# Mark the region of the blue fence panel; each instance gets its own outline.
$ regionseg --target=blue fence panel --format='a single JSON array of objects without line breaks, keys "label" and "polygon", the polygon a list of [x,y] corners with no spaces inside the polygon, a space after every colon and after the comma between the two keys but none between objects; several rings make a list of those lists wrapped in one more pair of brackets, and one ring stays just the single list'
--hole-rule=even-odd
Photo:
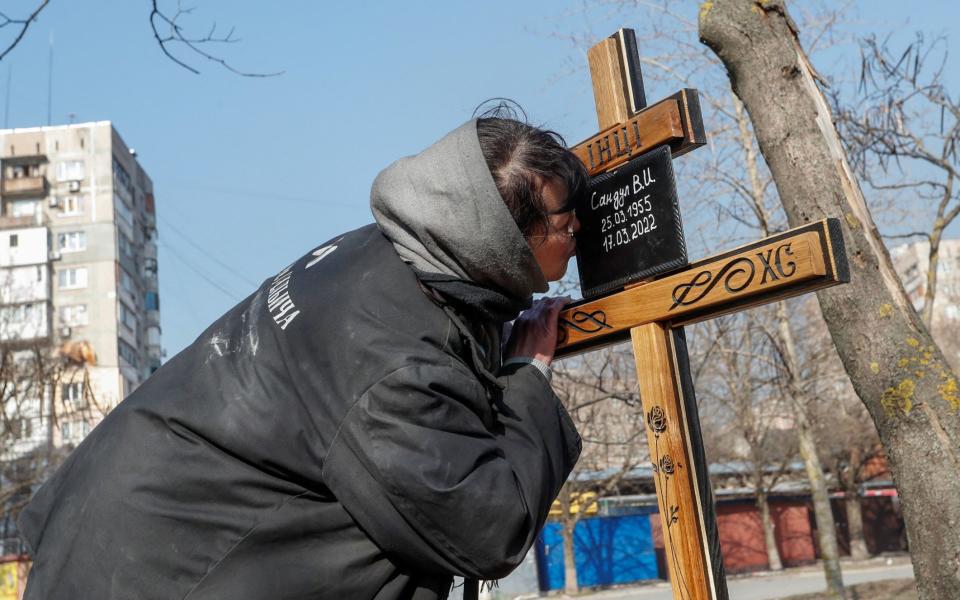
[{"label": "blue fence panel", "polygon": [[[580,586],[603,586],[629,583],[658,577],[657,565],[648,513],[635,515],[589,518],[580,520],[574,530],[575,558]],[[544,528],[537,543],[538,577],[540,586],[543,591],[563,588],[565,580],[561,525],[557,523],[548,523]]]}]

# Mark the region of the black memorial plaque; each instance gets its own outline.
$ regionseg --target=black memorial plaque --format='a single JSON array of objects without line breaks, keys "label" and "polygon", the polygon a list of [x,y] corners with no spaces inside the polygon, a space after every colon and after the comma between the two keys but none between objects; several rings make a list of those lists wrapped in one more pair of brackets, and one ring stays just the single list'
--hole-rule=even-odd
[{"label": "black memorial plaque", "polygon": [[584,203],[576,208],[581,227],[577,235],[577,260],[582,294],[586,298],[593,297],[647,277],[677,269],[688,264],[672,164],[671,152],[668,146],[661,146],[614,170],[591,179],[590,191]]}]

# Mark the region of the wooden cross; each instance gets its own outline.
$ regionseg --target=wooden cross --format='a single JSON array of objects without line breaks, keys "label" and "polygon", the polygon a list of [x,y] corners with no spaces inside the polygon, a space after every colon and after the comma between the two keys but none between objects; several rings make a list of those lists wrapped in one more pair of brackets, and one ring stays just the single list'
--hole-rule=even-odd
[{"label": "wooden cross", "polygon": [[[849,281],[849,275],[839,222],[828,218],[677,268],[670,264],[670,272],[623,283],[617,289],[588,297],[569,306],[561,313],[557,357],[567,357],[630,339],[633,347],[653,469],[667,561],[674,598],[685,600],[724,600],[728,599],[711,487],[709,482],[684,333],[681,326]],[[638,163],[666,144],[674,157],[706,144],[696,90],[685,89],[651,106],[646,107],[633,31],[623,29],[588,50],[600,132],[572,148],[596,180],[629,162]],[[600,232],[581,228],[577,244],[596,244]],[[585,269],[604,267],[596,260],[591,264],[579,264],[582,283]],[[582,217],[596,206],[577,207]],[[621,211],[625,219],[637,221],[638,215]],[[627,245],[633,243],[629,232],[624,235]]]}]

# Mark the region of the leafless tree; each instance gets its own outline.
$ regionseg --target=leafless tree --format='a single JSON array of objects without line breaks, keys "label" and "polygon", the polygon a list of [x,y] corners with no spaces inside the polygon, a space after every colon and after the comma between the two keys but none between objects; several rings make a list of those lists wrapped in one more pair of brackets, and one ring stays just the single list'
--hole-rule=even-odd
[{"label": "leafless tree", "polygon": [[844,493],[844,503],[847,520],[851,557],[858,560],[868,558],[868,553],[864,537],[860,496],[861,486],[870,474],[869,469],[871,465],[883,464],[883,451],[878,434],[869,413],[857,396],[843,368],[817,305],[812,298],[807,298],[795,305],[804,327],[797,333],[804,338],[805,360],[815,363],[816,396],[821,400],[809,406],[808,414],[821,463],[833,479],[832,483]]},{"label": "leafless tree", "polygon": [[16,552],[16,538],[13,520],[39,484],[43,482],[95,420],[105,415],[106,407],[99,406],[90,383],[89,367],[97,362],[89,343],[81,341],[58,340],[52,332],[47,283],[50,276],[43,276],[43,265],[17,265],[0,268],[0,541],[5,551]]},{"label": "leafless tree", "polygon": [[[826,216],[838,217],[843,226],[850,267],[850,284],[817,292],[819,303],[833,340],[855,391],[875,422],[900,493],[920,598],[960,597],[958,530],[943,524],[960,521],[959,480],[942,474],[957,472],[960,424],[957,418],[957,379],[929,332],[915,312],[897,276],[849,162],[823,90],[822,79],[814,69],[797,22],[792,19],[784,1],[720,0],[705,4],[699,19],[699,37],[724,63],[733,89],[746,106],[760,150],[775,180],[784,211],[794,226]],[[925,368],[916,369],[914,359]]]},{"label": "leafless tree", "polygon": [[928,223],[915,231],[885,236],[889,239],[920,237],[929,241],[929,250],[922,318],[928,328],[932,325],[940,246],[945,231],[960,214],[960,100],[952,97],[944,81],[948,44],[944,37],[929,41],[919,32],[915,40],[901,52],[891,48],[889,37],[881,40],[874,36],[866,38],[861,45],[861,75],[858,93],[845,101],[837,92],[832,95],[838,132],[857,175],[874,191],[895,193],[903,206],[908,206]]},{"label": "leafless tree", "polygon": [[[707,149],[692,153],[676,163],[680,191],[687,204],[683,208],[689,237],[704,250],[727,247],[737,242],[771,235],[786,228],[786,217],[780,205],[776,187],[760,155],[750,120],[741,102],[732,92],[729,79],[719,60],[699,42],[697,17],[677,3],[662,0],[653,2],[622,0],[610,4],[620,9],[627,23],[642,23],[637,33],[645,79],[673,88],[694,87],[700,91],[705,126],[710,140]],[[795,328],[803,323],[792,317],[788,304],[780,303],[775,310],[775,325],[768,333],[779,361],[780,393],[789,400],[798,446],[809,479],[818,526],[817,531],[825,575],[831,595],[842,598],[844,594],[836,534],[823,467],[817,453],[808,407],[819,400],[807,377],[816,364],[803,359],[810,354],[803,346],[804,337],[796,335]],[[811,11],[803,15],[813,50],[833,44],[843,6]]]},{"label": "leafless tree", "polygon": [[30,14],[22,18],[11,17],[4,12],[0,11],[0,30],[10,27],[13,38],[6,47],[0,50],[0,60],[3,60],[6,56],[24,37],[28,29],[38,18],[40,13],[48,4],[50,0],[42,0],[32,11]]},{"label": "leafless tree", "polygon": [[[198,59],[212,62],[237,75],[257,78],[278,76],[283,71],[267,72],[255,72],[238,69],[224,58],[207,50],[211,46],[235,44],[239,41],[234,28],[218,31],[218,24],[214,22],[200,33],[192,33],[183,22],[193,11],[195,7],[183,5],[182,0],[176,0],[176,5],[172,9],[164,7],[160,0],[149,0],[149,22],[154,39],[165,56],[179,66],[195,74],[199,74],[199,69],[193,65],[192,60]],[[11,17],[0,10],[0,30],[8,27],[12,31],[11,38],[0,52],[0,62],[21,42],[30,26],[36,23],[41,13],[49,5],[49,0],[40,0],[33,10],[25,17]]]},{"label": "leafless tree", "polygon": [[99,404],[91,386],[88,367],[92,358],[89,346],[79,343],[56,344],[49,337],[23,341],[6,339],[0,343],[0,463],[0,540],[5,552],[17,553],[16,544],[12,522],[36,489],[62,461],[95,420],[101,419],[108,409]]},{"label": "leafless tree", "polygon": [[579,591],[574,548],[574,531],[579,520],[589,512],[595,512],[597,500],[606,496],[617,495],[621,485],[634,469],[650,460],[646,446],[643,411],[640,402],[632,354],[622,346],[608,348],[559,363],[555,371],[554,387],[578,428],[583,442],[583,451],[576,467],[561,490],[558,500],[564,552],[565,592],[572,595]]},{"label": "leafless tree", "polygon": [[707,329],[714,342],[714,347],[698,379],[699,399],[704,409],[701,414],[709,450],[714,461],[727,463],[737,486],[751,488],[755,494],[755,504],[760,514],[770,570],[779,570],[783,568],[776,544],[775,530],[769,504],[770,494],[789,472],[797,457],[796,437],[792,430],[792,411],[776,382],[781,372],[766,329],[759,324],[759,319],[770,318],[770,310],[743,313],[710,322]]},{"label": "leafless tree", "polygon": [[883,460],[883,452],[877,432],[868,413],[848,383],[839,389],[836,401],[830,404],[829,409],[817,418],[816,438],[823,462],[833,475],[839,487],[844,492],[844,501],[850,545],[851,559],[862,560],[869,556],[864,536],[861,503],[861,486],[869,477],[869,467]]}]

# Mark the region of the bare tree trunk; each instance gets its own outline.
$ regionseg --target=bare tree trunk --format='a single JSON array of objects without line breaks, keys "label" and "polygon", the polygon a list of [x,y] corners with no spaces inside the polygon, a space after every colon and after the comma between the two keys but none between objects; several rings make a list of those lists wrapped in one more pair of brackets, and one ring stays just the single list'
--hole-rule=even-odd
[{"label": "bare tree trunk", "polygon": [[808,414],[808,400],[799,381],[799,362],[794,339],[785,302],[780,302],[777,306],[777,315],[781,350],[787,373],[787,384],[789,396],[792,401],[798,439],[798,446],[810,486],[817,526],[817,536],[829,597],[843,599],[845,595],[840,564],[835,522],[833,518],[828,489],[813,430]]},{"label": "bare tree trunk", "polygon": [[861,504],[861,500],[857,489],[847,490],[845,501],[845,505],[850,543],[850,548],[851,558],[855,560],[863,560],[869,557],[869,554],[864,537]]},{"label": "bare tree trunk", "polygon": [[928,329],[932,326],[934,305],[936,295],[937,283],[937,271],[939,263],[939,251],[942,234],[942,229],[935,228],[930,237],[929,242],[928,267],[926,277],[926,282],[924,298],[924,304],[922,310],[922,318],[925,325]]},{"label": "bare tree trunk", "polygon": [[575,555],[574,532],[577,520],[571,511],[571,494],[570,484],[566,483],[562,488],[558,497],[562,514],[561,519],[561,528],[563,548],[565,581],[564,590],[565,594],[575,594],[579,593]]},{"label": "bare tree trunk", "polygon": [[858,483],[862,474],[863,457],[861,447],[854,443],[849,449],[849,468],[847,477],[841,477],[838,468],[838,475],[845,490],[845,510],[847,518],[851,558],[855,560],[864,560],[870,556],[864,539],[861,503]]},{"label": "bare tree trunk", "polygon": [[[43,385],[41,389],[41,402],[45,402],[47,411],[46,420],[46,453],[48,458],[53,456],[55,446],[54,441],[55,426],[57,425],[57,417],[56,413],[57,403],[56,404],[58,390],[56,382],[51,385]],[[44,409],[41,407],[41,416]]]},{"label": "bare tree trunk", "polygon": [[756,503],[761,515],[769,566],[770,570],[778,571],[783,569],[776,542],[775,531],[770,509],[768,496],[765,490],[758,490],[756,499]]},{"label": "bare tree trunk", "polygon": [[936,295],[938,276],[939,250],[944,230],[956,217],[960,209],[960,205],[954,206],[947,215],[945,212],[953,195],[954,177],[952,173],[948,178],[943,192],[943,196],[938,207],[937,215],[929,239],[930,244],[927,273],[927,283],[925,293],[925,301],[922,315],[924,323],[928,329],[932,327],[934,304]]},{"label": "bare tree trunk", "polygon": [[734,91],[748,109],[761,150],[773,174],[782,203],[793,227],[828,215],[842,220],[850,265],[852,283],[818,292],[819,303],[835,344],[857,394],[869,410],[879,432],[899,491],[921,600],[960,598],[960,478],[953,476],[960,471],[960,398],[956,377],[908,300],[847,162],[825,98],[817,86],[815,74],[796,37],[796,29],[781,0],[718,0],[701,5],[700,35],[726,65]]},{"label": "bare tree trunk", "polygon": [[817,537],[827,585],[827,595],[831,598],[845,598],[836,532],[836,527],[831,508],[828,491],[812,430],[803,411],[798,411],[798,432],[799,448],[809,480],[817,526]]}]

